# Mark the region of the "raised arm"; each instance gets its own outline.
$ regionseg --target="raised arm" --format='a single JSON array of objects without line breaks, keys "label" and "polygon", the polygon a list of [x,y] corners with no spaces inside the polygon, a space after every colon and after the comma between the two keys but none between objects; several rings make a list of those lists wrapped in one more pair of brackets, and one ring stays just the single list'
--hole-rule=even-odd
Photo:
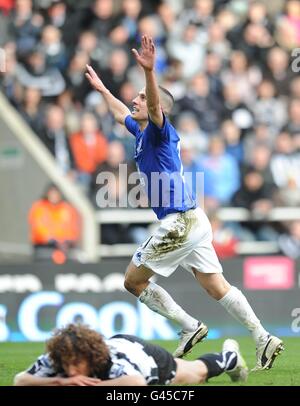
[{"label": "raised arm", "polygon": [[152,39],[146,35],[142,36],[141,50],[140,54],[135,48],[132,51],[137,61],[144,70],[146,82],[146,94],[148,113],[151,119],[158,127],[162,127],[164,119],[159,96],[159,89],[156,78],[154,68],[156,51],[155,46]]},{"label": "raised arm", "polygon": [[112,95],[110,91],[105,86],[99,77],[91,66],[87,65],[86,77],[89,81],[92,87],[97,91],[101,93],[104,99],[107,104],[109,109],[114,116],[115,120],[120,123],[124,125],[126,117],[131,114],[131,113],[128,107],[118,99]]}]

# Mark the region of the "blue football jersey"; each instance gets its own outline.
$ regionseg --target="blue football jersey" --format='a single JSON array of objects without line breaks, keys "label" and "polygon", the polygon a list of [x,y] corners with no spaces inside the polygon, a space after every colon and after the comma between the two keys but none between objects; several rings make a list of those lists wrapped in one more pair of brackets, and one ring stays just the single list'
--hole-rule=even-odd
[{"label": "blue football jersey", "polygon": [[147,126],[142,132],[137,122],[128,114],[125,121],[126,128],[136,137],[135,159],[140,176],[141,182],[147,193],[150,204],[159,219],[163,218],[170,213],[183,212],[196,207],[196,202],[192,194],[191,188],[185,181],[183,173],[183,168],[180,156],[180,139],[175,129],[170,123],[166,117],[164,117],[163,127],[159,128],[150,118]]}]

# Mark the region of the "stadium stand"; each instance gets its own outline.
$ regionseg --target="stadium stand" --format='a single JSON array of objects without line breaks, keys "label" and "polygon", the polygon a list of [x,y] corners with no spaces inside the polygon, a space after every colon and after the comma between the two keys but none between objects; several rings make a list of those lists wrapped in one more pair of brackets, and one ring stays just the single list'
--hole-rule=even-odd
[{"label": "stadium stand", "polygon": [[[6,186],[3,196],[2,230],[9,228],[5,222],[14,212],[18,219],[10,233],[1,232],[0,252],[29,256],[30,250],[26,221],[31,203],[40,196],[49,179],[54,182],[81,214],[83,227],[81,247],[75,255],[76,260],[96,262],[101,256],[128,256],[148,234],[155,221],[153,213],[144,207],[139,209],[101,208],[97,204],[97,174],[118,162],[133,167],[134,142],[128,133],[114,123],[100,95],[92,91],[84,76],[86,63],[91,64],[113,91],[129,106],[135,94],[143,85],[143,77],[132,58],[130,48],[139,46],[140,34],[146,32],[154,38],[158,51],[157,72],[161,83],[175,95],[176,107],[171,118],[179,130],[183,141],[182,155],[186,172],[205,172],[204,203],[208,214],[221,220],[219,226],[230,231],[236,243],[233,254],[270,253],[284,252],[295,257],[300,256],[298,224],[300,217],[300,83],[296,49],[300,46],[300,3],[296,0],[257,1],[225,0],[155,0],[144,2],[140,0],[83,0],[79,2],[46,0],[2,0],[0,4],[0,46],[6,63],[0,74],[0,126],[1,130],[0,149],[0,176]],[[8,173],[6,150],[17,143],[26,156],[26,161],[16,163],[17,156]],[[12,203],[11,190],[19,203]],[[118,172],[118,193],[122,177]]]}]

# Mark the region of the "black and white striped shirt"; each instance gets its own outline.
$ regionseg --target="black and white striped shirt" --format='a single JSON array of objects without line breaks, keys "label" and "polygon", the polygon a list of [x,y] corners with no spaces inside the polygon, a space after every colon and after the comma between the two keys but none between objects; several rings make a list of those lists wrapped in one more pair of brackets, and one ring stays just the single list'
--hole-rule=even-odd
[{"label": "black and white striped shirt", "polygon": [[[160,384],[163,385],[169,384],[175,376],[176,372],[176,363],[172,355],[162,348],[156,345],[150,344],[134,336],[124,335],[118,335],[106,340],[110,353],[110,365],[107,374],[108,379],[118,378],[124,376],[134,376],[139,375],[143,376],[148,385]],[[59,375],[55,370],[48,353],[40,356],[37,360],[26,372],[41,377],[51,377]]]}]

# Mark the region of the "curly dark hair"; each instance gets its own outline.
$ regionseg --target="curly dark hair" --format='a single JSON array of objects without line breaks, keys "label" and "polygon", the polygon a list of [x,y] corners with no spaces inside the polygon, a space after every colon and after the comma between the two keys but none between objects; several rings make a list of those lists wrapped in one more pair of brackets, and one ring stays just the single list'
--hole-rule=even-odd
[{"label": "curly dark hair", "polygon": [[97,377],[103,379],[107,377],[110,359],[109,349],[101,335],[87,326],[82,324],[70,324],[63,328],[55,330],[52,338],[46,343],[46,348],[53,363],[53,366],[56,372],[61,374],[65,374],[64,366],[73,364],[77,364],[82,361],[87,361],[91,377]]}]

